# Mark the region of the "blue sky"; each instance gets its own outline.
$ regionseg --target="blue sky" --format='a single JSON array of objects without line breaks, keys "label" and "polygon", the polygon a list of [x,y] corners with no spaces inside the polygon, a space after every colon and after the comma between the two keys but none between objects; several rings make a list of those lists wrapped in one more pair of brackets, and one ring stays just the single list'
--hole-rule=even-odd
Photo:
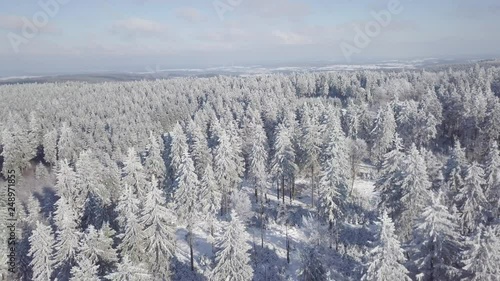
[{"label": "blue sky", "polygon": [[[288,63],[289,64],[316,61],[327,61],[345,63],[367,60],[425,57],[499,56],[500,3],[496,0],[444,0],[440,1],[416,0],[319,0],[313,1],[295,0],[100,0],[22,0],[22,1],[0,1],[0,76],[103,71],[144,71],[156,65],[163,69],[170,68]],[[380,32],[370,38],[369,44],[360,48],[353,42],[356,35],[355,26],[364,29],[366,25],[375,21],[373,13],[387,12],[391,14],[391,19],[387,26],[381,26]],[[26,25],[35,22],[35,17],[46,15],[48,22],[34,26],[39,30],[33,33],[22,33]],[[58,10],[49,16],[42,7],[44,3],[57,3]],[[403,10],[399,13],[392,13],[387,9],[390,1],[398,1]],[[347,58],[341,47],[344,43],[357,48],[357,52]],[[226,8],[223,12],[215,7]]]}]

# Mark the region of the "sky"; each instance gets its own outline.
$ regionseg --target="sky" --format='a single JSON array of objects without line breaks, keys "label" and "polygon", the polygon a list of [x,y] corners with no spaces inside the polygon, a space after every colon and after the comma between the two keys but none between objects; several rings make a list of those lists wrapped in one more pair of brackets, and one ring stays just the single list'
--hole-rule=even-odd
[{"label": "sky", "polygon": [[446,58],[470,56],[495,57],[500,54],[500,2],[496,0],[412,0],[183,0],[29,0],[7,1],[0,1],[0,76],[50,74],[107,71],[147,71],[153,68],[169,69],[243,65],[267,65],[321,62],[348,64],[364,61],[421,58]]}]

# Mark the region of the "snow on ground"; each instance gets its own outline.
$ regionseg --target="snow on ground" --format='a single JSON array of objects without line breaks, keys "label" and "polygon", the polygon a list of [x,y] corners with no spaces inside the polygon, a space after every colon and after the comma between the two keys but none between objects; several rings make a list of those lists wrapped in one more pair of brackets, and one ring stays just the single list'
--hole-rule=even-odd
[{"label": "snow on ground", "polygon": [[18,79],[26,79],[35,78],[44,77],[42,76],[10,76],[8,77],[0,77],[0,81],[4,81]]},{"label": "snow on ground", "polygon": [[378,196],[374,189],[374,182],[366,180],[356,180],[354,186],[352,195],[357,202],[363,207],[368,210],[372,210],[376,207],[376,203]]},{"label": "snow on ground", "polygon": [[375,193],[374,188],[374,184],[372,181],[362,180],[356,180],[354,186],[354,192],[356,193],[361,197],[369,201],[373,198]]},{"label": "snow on ground", "polygon": [[[301,264],[300,253],[305,250],[304,247],[309,238],[308,233],[300,226],[301,222],[300,217],[315,212],[315,208],[311,207],[311,203],[309,181],[306,179],[297,179],[296,183],[297,193],[297,198],[291,202],[288,196],[286,198],[288,209],[292,214],[292,218],[294,225],[288,226],[288,233],[290,241],[290,264],[286,264],[286,227],[275,223],[276,213],[267,213],[268,218],[264,238],[264,249],[261,248],[261,234],[260,226],[257,218],[253,219],[247,226],[247,230],[250,236],[248,242],[252,247],[252,256],[258,258],[270,259],[270,263],[278,264],[282,264],[286,271],[281,274],[293,280],[297,280],[297,272]],[[195,266],[200,273],[208,269],[206,264],[207,258],[213,258],[212,245],[208,240],[208,233],[203,230],[203,225],[201,222],[199,226],[195,231],[194,253],[195,259]],[[367,210],[372,210],[375,206],[376,194],[374,191],[374,182],[366,180],[356,180],[352,194],[354,200],[356,200]],[[188,267],[189,265],[189,247],[186,241],[186,229],[180,229],[177,233],[177,255],[179,262]],[[278,200],[274,189],[270,189],[268,195],[268,205],[273,206],[269,209],[276,209],[282,199]],[[277,273],[270,268],[253,269],[268,274],[275,274],[272,276],[268,276],[268,280],[274,280],[273,278]],[[255,202],[253,189],[247,187],[242,188],[248,193],[252,201]],[[353,228],[359,228],[362,226],[352,225]]]}]

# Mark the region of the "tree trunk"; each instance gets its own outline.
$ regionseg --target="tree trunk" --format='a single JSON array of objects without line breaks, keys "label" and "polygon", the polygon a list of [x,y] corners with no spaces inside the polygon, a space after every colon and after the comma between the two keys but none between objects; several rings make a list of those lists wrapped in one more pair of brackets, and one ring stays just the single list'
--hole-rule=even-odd
[{"label": "tree trunk", "polygon": [[279,194],[280,196],[280,190],[279,181],[279,177],[276,181],[277,185],[277,198],[278,202],[280,198]]},{"label": "tree trunk", "polygon": [[224,214],[224,203],[225,205],[224,201],[226,199],[224,199],[225,197],[223,193],[222,195],[221,202],[220,215],[223,216]]},{"label": "tree trunk", "polygon": [[338,228],[336,223],[335,225],[335,238],[336,250],[338,253],[339,249],[339,233]]},{"label": "tree trunk", "polygon": [[311,166],[311,205],[313,208],[314,204],[314,168],[315,167]]},{"label": "tree trunk", "polygon": [[285,225],[286,229],[286,244],[287,260],[288,265],[290,262],[290,244],[288,236],[288,227],[289,226]]},{"label": "tree trunk", "polygon": [[282,191],[282,201],[284,205],[285,202],[285,182],[284,175],[282,175],[281,185]]},{"label": "tree trunk", "polygon": [[334,234],[333,231],[333,223],[331,220],[329,221],[330,239],[329,248],[332,249],[333,239]]},{"label": "tree trunk", "polygon": [[354,188],[354,185],[356,177],[357,172],[356,169],[356,164],[354,159],[354,155],[353,158],[350,160],[352,161],[351,166],[351,175],[352,179],[351,186],[349,194],[349,198],[351,196]]},{"label": "tree trunk", "polygon": [[261,209],[260,213],[261,229],[261,246],[263,249],[264,239],[264,219],[263,221],[264,215],[263,217],[264,212],[263,203],[261,199]]},{"label": "tree trunk", "polygon": [[[210,223],[210,233],[213,240],[214,234],[214,228],[212,220]],[[214,246],[214,242],[212,242],[211,245],[212,250],[212,254],[214,254],[215,253],[214,248],[215,248]]]},{"label": "tree trunk", "polygon": [[190,261],[191,271],[194,271],[194,262],[193,249],[192,232],[193,231],[189,230],[188,235],[188,241],[190,249]]},{"label": "tree trunk", "polygon": [[291,181],[290,198],[290,204],[291,204],[294,197],[295,191],[295,178],[294,174],[292,174]]},{"label": "tree trunk", "polygon": [[[430,262],[430,279],[428,280],[433,281],[434,281],[434,259],[432,255]],[[435,247],[433,242],[431,249],[432,253],[433,252],[435,251]]]},{"label": "tree trunk", "polygon": [[319,202],[316,202],[316,206],[318,211],[319,211],[320,203],[319,201],[321,197],[320,196],[320,188],[318,187],[316,188],[317,194],[317,199],[315,199]]}]

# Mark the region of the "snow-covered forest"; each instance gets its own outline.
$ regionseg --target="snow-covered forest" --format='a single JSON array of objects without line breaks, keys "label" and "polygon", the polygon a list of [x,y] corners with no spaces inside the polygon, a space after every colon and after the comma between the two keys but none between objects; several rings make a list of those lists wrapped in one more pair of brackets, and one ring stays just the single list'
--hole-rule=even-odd
[{"label": "snow-covered forest", "polygon": [[[132,280],[211,280],[215,281],[278,280],[387,280],[468,280],[491,281],[500,279],[500,67],[471,65],[464,69],[395,71],[359,71],[276,74],[241,77],[183,78],[149,81],[92,83],[74,82],[0,86],[1,216],[0,280]],[[9,232],[13,207],[17,218],[14,238]],[[9,265],[10,246],[15,252],[15,266]],[[9,192],[8,186],[15,189],[15,196]]]}]

